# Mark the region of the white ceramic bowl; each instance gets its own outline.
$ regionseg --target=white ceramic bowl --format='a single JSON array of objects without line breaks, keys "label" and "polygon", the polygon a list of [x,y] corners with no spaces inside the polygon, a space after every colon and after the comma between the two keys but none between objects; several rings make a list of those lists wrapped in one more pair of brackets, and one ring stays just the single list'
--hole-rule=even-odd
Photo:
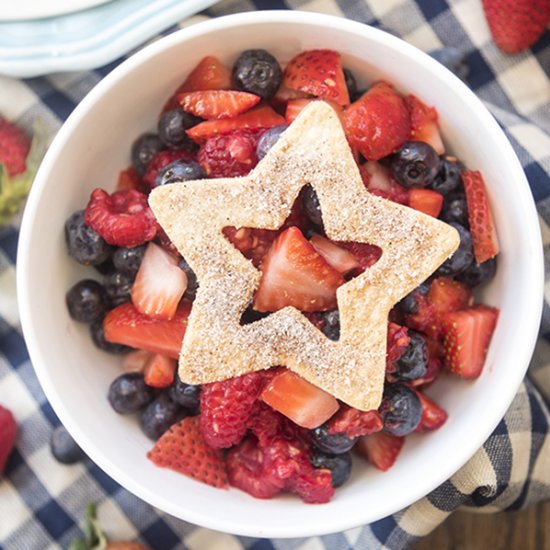
[{"label": "white ceramic bowl", "polygon": [[[40,169],[25,211],[19,246],[18,267],[19,302],[24,331],[32,361],[45,391],[61,420],[92,459],[114,479],[147,502],[175,516],[213,529],[251,536],[292,537],[334,532],[377,520],[414,502],[451,476],[480,447],[506,411],[524,375],[536,338],[541,308],[542,282],[542,248],[536,212],[523,171],[508,141],[490,114],[463,83],[426,55],[389,34],[348,20],[308,13],[278,11],[241,14],[202,23],[161,39],[122,64],[97,85],[75,110],[59,132]],[[155,467],[145,457],[152,443],[142,434],[135,419],[114,414],[104,397],[121,361],[95,349],[85,328],[71,321],[65,308],[64,294],[86,271],[68,258],[63,237],[63,222],[76,209],[83,208],[93,187],[113,188],[119,169],[129,163],[129,145],[139,133],[154,128],[160,107],[185,74],[205,55],[213,54],[230,64],[241,50],[256,47],[267,48],[283,62],[304,49],[331,47],[341,52],[346,64],[364,84],[381,77],[437,107],[446,144],[469,168],[482,170],[487,182],[502,249],[497,276],[483,295],[484,300],[502,309],[484,371],[479,379],[471,383],[445,376],[431,392],[449,413],[449,420],[440,430],[426,435],[409,437],[398,461],[388,473],[382,473],[364,463],[357,463],[350,482],[338,490],[332,502],[324,505],[306,505],[292,495],[267,501],[257,500],[238,490],[220,491],[173,472]]]}]

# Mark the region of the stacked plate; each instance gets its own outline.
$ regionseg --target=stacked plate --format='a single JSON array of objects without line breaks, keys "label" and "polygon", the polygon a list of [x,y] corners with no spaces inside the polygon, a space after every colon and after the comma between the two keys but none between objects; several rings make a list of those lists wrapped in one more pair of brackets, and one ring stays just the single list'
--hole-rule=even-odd
[{"label": "stacked plate", "polygon": [[60,71],[86,70],[103,65],[126,53],[161,31],[189,16],[214,4],[215,0],[49,0],[15,0],[11,2],[0,2],[0,75],[19,77],[32,77]]}]

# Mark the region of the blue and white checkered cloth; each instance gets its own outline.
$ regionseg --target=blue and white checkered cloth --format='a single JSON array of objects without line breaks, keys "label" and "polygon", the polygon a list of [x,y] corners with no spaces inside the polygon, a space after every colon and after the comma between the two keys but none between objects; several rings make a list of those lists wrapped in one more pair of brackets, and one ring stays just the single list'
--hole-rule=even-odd
[{"label": "blue and white checkered cloth", "polygon": [[[370,525],[327,536],[307,539],[273,540],[238,537],[197,527],[157,511],[119,486],[90,461],[65,467],[51,457],[48,444],[51,431],[59,422],[41,390],[30,363],[22,335],[15,296],[15,266],[18,232],[16,221],[11,227],[0,229],[0,401],[14,412],[20,427],[16,448],[8,463],[5,479],[0,483],[0,549],[21,550],[67,547],[71,540],[82,535],[80,524],[87,502],[96,500],[103,525],[112,538],[137,540],[155,549],[223,550],[376,549],[402,549],[424,537],[458,507],[487,511],[516,510],[550,496],[550,417],[545,399],[550,399],[550,307],[550,282],[546,284],[544,311],[540,337],[530,369],[530,378],[525,380],[506,415],[487,442],[458,473],[426,497],[401,512]],[[180,24],[184,26],[208,17],[257,9],[296,9],[326,12],[382,27],[425,51],[452,45],[466,54],[470,69],[469,83],[504,128],[525,169],[538,208],[545,249],[550,246],[550,36],[548,31],[532,50],[512,57],[501,53],[492,43],[479,0],[229,0],[224,0],[209,10]],[[116,62],[91,72],[52,75],[48,77],[18,80],[0,76],[0,113],[30,129],[34,119],[39,115],[50,127],[52,136],[85,94],[115,66]],[[550,263],[550,247],[546,256]]]}]

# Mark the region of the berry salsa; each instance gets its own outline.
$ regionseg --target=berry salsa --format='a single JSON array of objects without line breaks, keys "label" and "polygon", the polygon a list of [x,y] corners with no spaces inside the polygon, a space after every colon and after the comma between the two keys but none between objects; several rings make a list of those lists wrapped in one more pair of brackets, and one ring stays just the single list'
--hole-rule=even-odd
[{"label": "berry salsa", "polygon": [[[424,392],[444,372],[469,380],[480,376],[499,310],[474,301],[473,289],[490,281],[495,273],[498,244],[482,176],[445,152],[436,111],[413,95],[403,95],[388,82],[378,81],[361,90],[352,72],[343,66],[340,53],[328,49],[300,52],[283,67],[267,50],[243,51],[230,69],[214,57],[204,57],[160,108],[156,131],[142,134],[128,145],[132,164],[120,172],[115,192],[95,188],[85,209],[74,212],[64,224],[68,253],[75,261],[95,269],[66,292],[66,302],[71,319],[88,325],[94,344],[106,352],[121,355],[121,365],[108,391],[107,399],[116,413],[136,415],[146,436],[155,442],[147,456],[151,461],[219,488],[236,487],[258,498],[270,498],[282,492],[292,492],[308,503],[326,503],[351,474],[352,454],[384,472],[394,464],[409,433],[439,429],[448,414]],[[151,189],[181,181],[245,176],[257,165],[308,102],[325,100],[338,114],[367,191],[433,216],[453,226],[461,237],[458,249],[432,276],[394,306],[389,315],[385,386],[380,408],[364,412],[349,406],[282,366],[200,386],[186,384],[177,376],[177,360],[200,281],[156,221],[147,201]],[[310,186],[303,187],[285,223],[278,230],[226,227],[223,234],[263,274],[251,304],[242,315],[241,324],[251,323],[289,305],[298,309],[330,340],[339,340],[340,328],[336,289],[378,261],[382,250],[371,244],[332,241],[325,235],[318,197]]]}]

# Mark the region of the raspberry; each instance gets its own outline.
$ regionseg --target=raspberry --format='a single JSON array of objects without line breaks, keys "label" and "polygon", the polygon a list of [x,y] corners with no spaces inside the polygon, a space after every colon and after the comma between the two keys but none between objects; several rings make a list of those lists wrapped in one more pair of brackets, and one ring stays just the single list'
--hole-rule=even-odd
[{"label": "raspberry", "polygon": [[309,503],[326,503],[331,499],[334,493],[334,488],[332,485],[332,474],[330,470],[325,468],[320,469],[316,469],[309,465],[309,468],[305,468],[303,472],[293,478],[289,488],[294,492],[299,495],[304,502]]},{"label": "raspberry", "polygon": [[138,191],[131,189],[123,191],[117,191],[110,195],[102,189],[96,189],[92,193],[85,211],[85,222],[109,244],[129,248],[138,246],[153,239],[157,232],[157,224],[153,214],[148,205],[146,196]]},{"label": "raspberry", "polygon": [[161,151],[155,154],[148,165],[145,173],[143,177],[143,180],[148,187],[152,189],[158,185],[156,180],[159,173],[165,166],[177,160],[189,161],[194,160],[194,156],[191,152],[184,150],[177,150],[171,149]]},{"label": "raspberry", "polygon": [[26,168],[26,159],[30,146],[30,141],[27,135],[16,125],[0,117],[0,165],[3,165],[9,177],[25,172]]},{"label": "raspberry", "polygon": [[336,414],[328,421],[328,432],[330,435],[343,433],[349,438],[355,438],[360,436],[372,434],[382,430],[383,424],[380,414],[376,410],[366,411],[361,411],[352,407],[342,405]]},{"label": "raspberry", "polygon": [[254,372],[220,382],[216,382],[204,385],[201,393],[200,406],[200,424],[201,432],[207,444],[213,448],[226,448],[238,444],[246,433],[248,421],[253,409],[254,404],[258,397],[263,386],[263,374],[259,372]]},{"label": "raspberry", "polygon": [[258,159],[256,152],[256,148],[259,137],[258,132],[247,130],[239,130],[226,134],[213,136],[207,139],[198,151],[198,160],[205,171],[210,178],[223,177],[232,177],[243,176],[247,174],[256,166]]},{"label": "raspberry", "polygon": [[17,431],[17,426],[14,417],[10,411],[0,405],[0,475],[3,473],[6,463],[14,445]]},{"label": "raspberry", "polygon": [[388,325],[387,349],[386,362],[386,371],[390,373],[395,371],[396,367],[395,363],[400,359],[410,342],[410,338],[408,335],[408,329],[395,323],[391,322]]}]

